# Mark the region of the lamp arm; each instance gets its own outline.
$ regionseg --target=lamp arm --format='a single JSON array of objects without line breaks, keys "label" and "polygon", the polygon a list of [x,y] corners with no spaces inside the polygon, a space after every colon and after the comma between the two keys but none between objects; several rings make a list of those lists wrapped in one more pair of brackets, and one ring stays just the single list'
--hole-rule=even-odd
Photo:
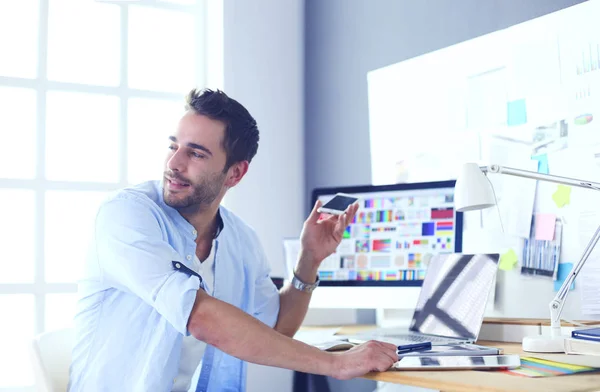
[{"label": "lamp arm", "polygon": [[[561,336],[561,327],[560,316],[569,292],[570,287],[584,265],[600,238],[600,225],[587,245],[580,259],[570,272],[555,296],[549,305],[551,317],[551,332],[552,336]],[[517,169],[493,164],[494,165],[479,167],[485,173],[496,173],[516,176],[561,184],[596,190],[600,191],[600,183],[597,183],[574,178],[564,177]]]},{"label": "lamp arm", "polygon": [[573,186],[596,190],[600,191],[600,183],[597,183],[573,178],[557,176],[513,168],[492,164],[493,165],[480,167],[483,173],[495,173],[504,174],[527,178]]},{"label": "lamp arm", "polygon": [[600,225],[587,245],[580,259],[572,269],[567,277],[564,281],[554,298],[550,303],[551,323],[551,330],[552,336],[561,336],[560,329],[561,328],[560,317],[564,305],[571,285],[584,265],[600,238]]}]

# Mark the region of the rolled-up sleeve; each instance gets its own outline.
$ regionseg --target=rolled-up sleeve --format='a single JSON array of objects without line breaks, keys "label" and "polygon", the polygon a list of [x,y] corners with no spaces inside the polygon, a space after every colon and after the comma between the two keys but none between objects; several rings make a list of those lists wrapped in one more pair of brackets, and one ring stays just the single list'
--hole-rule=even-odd
[{"label": "rolled-up sleeve", "polygon": [[180,256],[170,244],[164,239],[160,224],[152,209],[142,201],[128,198],[116,198],[106,203],[99,209],[95,223],[95,243],[98,264],[104,284],[137,296],[153,308],[162,316],[170,322],[175,329],[184,335],[188,335],[187,324],[198,290],[201,286],[201,278],[174,268],[173,264],[181,261]]}]

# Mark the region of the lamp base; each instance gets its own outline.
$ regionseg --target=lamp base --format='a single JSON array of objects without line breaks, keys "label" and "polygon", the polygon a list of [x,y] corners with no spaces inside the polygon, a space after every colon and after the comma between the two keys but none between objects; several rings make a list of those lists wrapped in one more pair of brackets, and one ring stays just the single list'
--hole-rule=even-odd
[{"label": "lamp base", "polygon": [[535,336],[527,336],[523,338],[522,346],[523,350],[527,352],[546,353],[564,353],[564,336],[550,336],[539,335]]}]

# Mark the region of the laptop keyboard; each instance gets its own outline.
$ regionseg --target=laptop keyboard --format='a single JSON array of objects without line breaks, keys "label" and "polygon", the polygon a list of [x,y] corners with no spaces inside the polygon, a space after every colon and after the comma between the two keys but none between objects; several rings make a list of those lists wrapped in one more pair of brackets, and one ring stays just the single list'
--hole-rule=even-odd
[{"label": "laptop keyboard", "polygon": [[386,334],[385,337],[390,338],[409,341],[414,342],[430,342],[434,343],[439,342],[441,343],[446,342],[449,340],[448,338],[432,336],[430,335],[426,336],[417,334]]}]

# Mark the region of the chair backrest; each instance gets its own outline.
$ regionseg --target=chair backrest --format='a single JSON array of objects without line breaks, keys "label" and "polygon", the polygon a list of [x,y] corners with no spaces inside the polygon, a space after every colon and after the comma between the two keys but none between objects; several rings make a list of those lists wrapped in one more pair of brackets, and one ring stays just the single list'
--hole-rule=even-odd
[{"label": "chair backrest", "polygon": [[40,334],[33,339],[31,347],[31,352],[36,390],[39,392],[67,392],[69,377],[69,369],[71,362],[71,351],[73,344],[73,329],[60,329],[62,330],[51,331]]}]

